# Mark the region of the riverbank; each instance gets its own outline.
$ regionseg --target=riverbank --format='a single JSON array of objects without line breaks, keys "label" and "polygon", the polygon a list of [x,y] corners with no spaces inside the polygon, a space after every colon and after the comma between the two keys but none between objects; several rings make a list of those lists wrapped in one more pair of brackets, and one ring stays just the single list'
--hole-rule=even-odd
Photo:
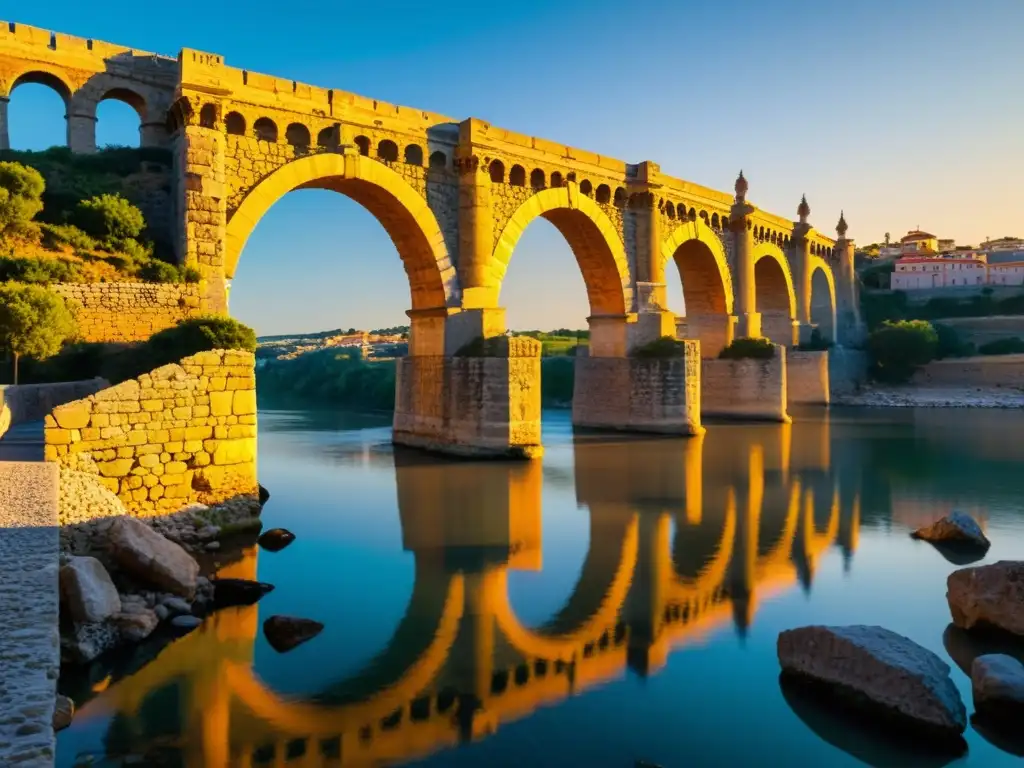
[{"label": "riverbank", "polygon": [[1001,409],[1024,409],[1024,391],[995,388],[960,387],[925,388],[907,387],[866,387],[858,392],[833,396],[832,405],[868,407],[926,408],[978,408]]}]

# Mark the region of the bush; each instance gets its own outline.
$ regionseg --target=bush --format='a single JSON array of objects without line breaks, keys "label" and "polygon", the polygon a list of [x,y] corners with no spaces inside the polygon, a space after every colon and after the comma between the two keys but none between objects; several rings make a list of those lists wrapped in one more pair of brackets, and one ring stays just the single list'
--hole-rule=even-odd
[{"label": "bush", "polygon": [[808,351],[821,351],[830,349],[834,344],[830,341],[825,339],[817,327],[813,329],[808,341],[797,346],[799,350]]},{"label": "bush", "polygon": [[685,348],[685,342],[669,336],[663,336],[635,348],[630,353],[631,357],[643,359],[666,359],[682,356]]},{"label": "bush", "polygon": [[919,367],[933,360],[938,347],[938,335],[932,325],[926,321],[918,320],[885,322],[868,336],[867,349],[871,362],[873,374],[878,380],[889,383],[902,383],[908,381]]},{"label": "bush", "polygon": [[183,282],[188,283],[199,283],[201,280],[201,272],[195,267],[190,265],[179,268]]},{"label": "bush", "polygon": [[944,324],[932,323],[937,336],[937,343],[935,355],[936,359],[943,359],[953,357],[963,357],[973,355],[975,351],[973,343],[963,341],[958,332],[951,326]]},{"label": "bush", "polygon": [[10,281],[19,283],[38,284],[46,284],[60,282],[81,282],[83,278],[82,267],[79,263],[57,258],[41,258],[0,256],[0,282]]},{"label": "bush", "polygon": [[982,345],[978,348],[978,352],[983,355],[996,355],[1019,354],[1024,353],[1024,340],[1016,337],[1010,337],[992,341]]},{"label": "bush", "polygon": [[77,334],[77,325],[72,313],[62,298],[39,286],[8,283],[0,286],[0,347],[14,355],[14,383],[18,384],[18,362],[21,356],[31,356],[39,361],[57,354],[65,341]]},{"label": "bush", "polygon": [[73,225],[43,223],[41,227],[42,243],[44,247],[55,250],[59,250],[65,247],[71,247],[78,250],[95,250],[98,246],[95,240],[77,227]]},{"label": "bush", "polygon": [[75,210],[76,224],[89,235],[102,240],[120,240],[137,238],[145,227],[145,222],[142,212],[125,198],[115,194],[102,194],[79,202]]},{"label": "bush", "polygon": [[775,348],[769,339],[761,338],[751,338],[737,338],[720,352],[719,359],[756,359],[765,360],[775,358]]},{"label": "bush", "polygon": [[145,281],[159,283],[172,283],[181,282],[181,275],[177,267],[171,264],[155,259],[150,259],[143,264],[138,272],[139,276]]},{"label": "bush", "polygon": [[23,232],[30,226],[30,222],[43,208],[42,196],[45,189],[45,183],[42,175],[35,169],[16,162],[0,162],[0,235]]}]

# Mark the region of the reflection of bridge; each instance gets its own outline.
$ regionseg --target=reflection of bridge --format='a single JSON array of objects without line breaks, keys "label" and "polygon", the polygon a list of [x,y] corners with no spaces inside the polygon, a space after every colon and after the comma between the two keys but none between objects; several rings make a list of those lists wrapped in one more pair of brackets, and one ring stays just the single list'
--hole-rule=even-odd
[{"label": "reflection of bridge", "polygon": [[[542,465],[450,464],[443,467],[395,456],[404,549],[415,553],[415,583],[406,613],[391,642],[362,673],[305,701],[287,700],[267,688],[252,672],[253,642],[259,626],[257,607],[225,610],[164,650],[157,662],[118,682],[82,708],[81,717],[113,711],[137,733],[148,731],[144,703],[169,686],[179,685],[185,766],[368,765],[406,760],[491,733],[501,725],[630,670],[645,676],[661,668],[670,652],[731,624],[744,633],[762,600],[797,584],[809,589],[819,559],[837,542],[848,556],[857,546],[859,500],[830,470],[828,425],[774,425],[752,433],[743,446],[717,432],[692,440],[611,441],[578,439],[574,447],[577,500],[589,508],[590,546],[576,586],[563,608],[541,627],[524,626],[509,603],[507,576],[509,569],[540,569]],[[256,555],[254,550],[230,575],[255,577]],[[466,498],[480,501],[467,509]]]}]

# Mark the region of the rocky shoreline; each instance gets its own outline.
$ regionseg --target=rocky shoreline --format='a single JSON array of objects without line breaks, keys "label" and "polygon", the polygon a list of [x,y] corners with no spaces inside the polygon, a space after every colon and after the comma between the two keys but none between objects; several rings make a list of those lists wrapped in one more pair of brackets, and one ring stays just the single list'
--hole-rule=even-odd
[{"label": "rocky shoreline", "polygon": [[910,408],[968,408],[1011,409],[1024,408],[1024,391],[992,388],[962,388],[868,387],[854,393],[833,396],[831,405],[842,406]]}]

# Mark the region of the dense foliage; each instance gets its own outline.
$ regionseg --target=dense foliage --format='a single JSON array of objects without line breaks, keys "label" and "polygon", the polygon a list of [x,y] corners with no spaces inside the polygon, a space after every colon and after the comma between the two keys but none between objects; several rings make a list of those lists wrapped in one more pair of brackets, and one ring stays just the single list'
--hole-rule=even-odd
[{"label": "dense foliage", "polygon": [[142,233],[145,223],[142,211],[120,195],[112,194],[103,194],[80,201],[75,210],[74,219],[78,227],[87,234],[95,238],[107,241],[138,237]]},{"label": "dense foliage", "polygon": [[937,339],[935,358],[940,359],[973,355],[976,351],[972,343],[964,341],[956,329],[949,325],[940,323],[933,323],[932,325],[936,333]]},{"label": "dense foliage", "polygon": [[662,336],[632,350],[630,356],[643,359],[665,359],[677,357],[681,357],[685,348],[685,343],[670,336]]},{"label": "dense foliage", "polygon": [[934,297],[921,304],[912,304],[908,299],[908,294],[902,291],[861,292],[861,302],[863,318],[869,329],[877,328],[887,321],[908,320],[938,320],[957,317],[983,317],[999,315],[1024,315],[1024,292],[996,298],[991,288],[986,288],[970,297]]},{"label": "dense foliage", "polygon": [[43,209],[42,196],[45,186],[43,177],[37,170],[12,162],[0,162],[0,235],[25,233],[31,226],[31,220]]},{"label": "dense foliage", "polygon": [[758,359],[763,360],[775,358],[775,348],[769,339],[763,338],[756,338],[744,337],[736,339],[719,353],[719,359]]},{"label": "dense foliage", "polygon": [[872,375],[880,381],[888,383],[904,383],[910,380],[917,369],[934,359],[938,346],[938,335],[932,325],[926,321],[918,320],[886,322],[870,333],[867,343],[867,349],[872,369]]},{"label": "dense foliage", "polygon": [[978,352],[983,355],[993,355],[1024,354],[1024,340],[1016,337],[1008,337],[1010,338],[997,339],[982,345],[978,348]]},{"label": "dense foliage", "polygon": [[30,356],[41,361],[58,353],[65,341],[77,334],[77,326],[74,316],[62,298],[38,286],[7,283],[0,285],[0,348],[12,355],[14,360],[13,381],[18,384],[18,364],[21,356]]}]

